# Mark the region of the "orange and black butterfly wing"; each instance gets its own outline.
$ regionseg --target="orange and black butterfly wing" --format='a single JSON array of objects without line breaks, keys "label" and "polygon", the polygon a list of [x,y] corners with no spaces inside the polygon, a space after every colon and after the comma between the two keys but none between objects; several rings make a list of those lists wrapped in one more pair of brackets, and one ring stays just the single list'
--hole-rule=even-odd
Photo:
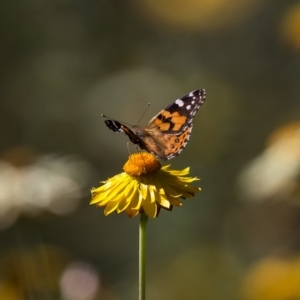
[{"label": "orange and black butterfly wing", "polygon": [[196,113],[205,100],[205,90],[201,89],[192,92],[175,101],[157,114],[156,116],[152,118],[144,130],[150,134],[152,141],[147,143],[149,149],[151,152],[151,144],[160,151],[156,151],[158,156],[163,159],[168,160],[180,154],[187,144],[189,140],[193,126],[192,122]]},{"label": "orange and black butterfly wing", "polygon": [[189,124],[185,129],[184,131],[177,135],[166,135],[162,137],[168,141],[165,145],[164,150],[165,160],[168,160],[175,157],[181,153],[182,151],[186,146],[190,138],[191,133],[193,126],[193,124]]},{"label": "orange and black butterfly wing", "polygon": [[117,133],[119,133],[124,132],[129,138],[132,143],[135,144],[142,149],[145,149],[145,146],[143,140],[130,129],[126,126],[125,125],[114,120],[105,120],[104,122],[109,129]]},{"label": "orange and black butterfly wing", "polygon": [[192,122],[194,117],[196,113],[200,107],[204,102],[206,98],[206,93],[204,89],[200,89],[191,92],[188,94],[178,99],[162,110],[155,116],[151,119],[145,129],[149,131],[153,130],[155,128],[162,133],[166,133],[172,135],[177,135],[184,131]]},{"label": "orange and black butterfly wing", "polygon": [[168,160],[179,155],[186,146],[189,140],[193,126],[193,124],[189,124],[185,129],[185,130],[176,135],[172,134],[162,133],[158,130],[153,129],[150,134],[144,138],[144,141],[147,146],[146,150],[154,154],[161,159]]}]

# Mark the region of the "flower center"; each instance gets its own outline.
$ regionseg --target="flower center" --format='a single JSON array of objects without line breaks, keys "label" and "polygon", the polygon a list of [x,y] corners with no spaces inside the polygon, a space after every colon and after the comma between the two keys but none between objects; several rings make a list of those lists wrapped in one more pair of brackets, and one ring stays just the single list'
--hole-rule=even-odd
[{"label": "flower center", "polygon": [[123,168],[123,169],[128,175],[136,177],[147,175],[149,175],[155,173],[161,169],[161,165],[159,161],[155,158],[155,156],[149,153],[145,152],[139,152],[130,155],[128,160],[125,164]]}]

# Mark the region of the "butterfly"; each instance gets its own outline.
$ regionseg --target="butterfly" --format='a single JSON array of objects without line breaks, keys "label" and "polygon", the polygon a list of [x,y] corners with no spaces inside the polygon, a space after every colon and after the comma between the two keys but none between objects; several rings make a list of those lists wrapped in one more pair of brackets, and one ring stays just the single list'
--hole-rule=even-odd
[{"label": "butterfly", "polygon": [[146,126],[142,127],[134,124],[131,129],[125,125],[115,120],[111,119],[105,120],[106,126],[113,131],[118,133],[123,132],[127,135],[132,143],[138,146],[141,150],[145,150],[164,160],[168,160],[180,154],[181,152],[186,146],[189,140],[193,126],[192,121],[197,111],[204,102],[206,98],[206,94],[205,89],[200,89],[191,92],[175,101],[162,110],[150,120]]}]

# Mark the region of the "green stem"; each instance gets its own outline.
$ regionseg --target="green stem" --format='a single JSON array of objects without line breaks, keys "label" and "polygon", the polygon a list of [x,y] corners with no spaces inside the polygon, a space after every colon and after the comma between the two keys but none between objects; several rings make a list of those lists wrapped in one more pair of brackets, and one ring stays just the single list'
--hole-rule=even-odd
[{"label": "green stem", "polygon": [[146,300],[145,296],[146,294],[145,290],[146,264],[146,226],[148,218],[146,214],[145,213],[141,213],[140,217],[139,234],[139,300]]}]

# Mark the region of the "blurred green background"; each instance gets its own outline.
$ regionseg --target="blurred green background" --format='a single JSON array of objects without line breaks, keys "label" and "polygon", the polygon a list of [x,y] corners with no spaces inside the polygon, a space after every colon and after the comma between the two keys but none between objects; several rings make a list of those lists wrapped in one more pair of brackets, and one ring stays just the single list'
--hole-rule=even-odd
[{"label": "blurred green background", "polygon": [[62,299],[66,300],[137,299],[138,265],[138,218],[130,219],[124,214],[104,217],[103,209],[89,206],[91,188],[98,186],[99,182],[120,172],[128,156],[127,137],[113,133],[105,127],[101,113],[135,125],[149,101],[151,105],[142,121],[143,126],[156,113],[177,98],[198,88],[206,88],[207,100],[194,119],[194,128],[189,144],[179,157],[171,160],[172,168],[191,166],[191,175],[200,177],[202,192],[171,212],[162,211],[159,218],[149,221],[147,243],[147,299],[264,300],[272,299],[281,300],[300,299],[299,205],[300,193],[300,5],[298,1],[244,0],[193,0],[181,1],[159,0],[98,1],[92,0],[40,0],[14,1],[2,0],[0,4],[0,150],[0,300]]}]

